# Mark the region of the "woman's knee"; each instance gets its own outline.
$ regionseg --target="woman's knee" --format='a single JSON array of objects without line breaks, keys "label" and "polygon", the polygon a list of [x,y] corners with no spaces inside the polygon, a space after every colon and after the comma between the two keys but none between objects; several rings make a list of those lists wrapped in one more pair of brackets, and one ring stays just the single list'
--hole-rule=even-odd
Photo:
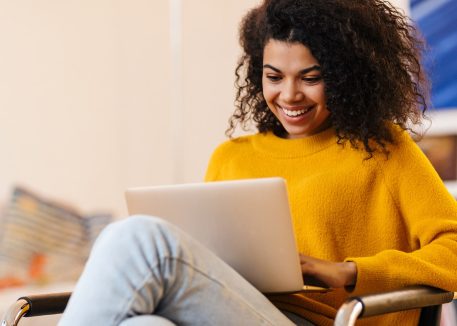
[{"label": "woman's knee", "polygon": [[137,234],[143,231],[158,228],[170,228],[170,223],[160,218],[152,216],[144,215],[133,215],[131,216],[116,222],[112,223],[106,227],[106,232],[117,233],[132,233]]},{"label": "woman's knee", "polygon": [[149,316],[135,316],[127,319],[123,321],[120,325],[121,326],[148,326],[152,325],[157,326],[175,326],[177,325],[167,319],[163,318],[159,316],[151,315],[147,315]]},{"label": "woman's knee", "polygon": [[105,228],[100,235],[99,240],[105,239],[109,241],[122,242],[130,242],[134,239],[143,238],[148,239],[152,239],[162,234],[168,235],[173,232],[170,230],[173,228],[170,223],[160,218],[146,215],[134,215],[122,220],[112,223]]}]

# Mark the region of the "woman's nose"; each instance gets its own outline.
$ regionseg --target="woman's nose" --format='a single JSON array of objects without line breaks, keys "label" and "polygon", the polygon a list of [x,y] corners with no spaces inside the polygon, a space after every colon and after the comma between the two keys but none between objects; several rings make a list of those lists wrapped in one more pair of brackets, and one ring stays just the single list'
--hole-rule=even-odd
[{"label": "woman's nose", "polygon": [[304,98],[304,93],[296,83],[295,81],[289,81],[285,83],[284,82],[284,86],[281,92],[282,101],[286,102],[287,103],[291,103],[295,102],[300,101]]}]

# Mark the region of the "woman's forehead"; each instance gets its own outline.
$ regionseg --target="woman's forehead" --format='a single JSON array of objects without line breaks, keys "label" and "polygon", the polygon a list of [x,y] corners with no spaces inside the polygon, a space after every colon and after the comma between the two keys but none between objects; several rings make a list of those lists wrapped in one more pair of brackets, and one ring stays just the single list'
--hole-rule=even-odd
[{"label": "woman's forehead", "polygon": [[283,70],[300,71],[306,68],[318,65],[320,64],[312,54],[309,48],[300,43],[292,43],[273,39],[268,41],[264,48],[263,59],[263,65],[270,65],[282,71]]}]

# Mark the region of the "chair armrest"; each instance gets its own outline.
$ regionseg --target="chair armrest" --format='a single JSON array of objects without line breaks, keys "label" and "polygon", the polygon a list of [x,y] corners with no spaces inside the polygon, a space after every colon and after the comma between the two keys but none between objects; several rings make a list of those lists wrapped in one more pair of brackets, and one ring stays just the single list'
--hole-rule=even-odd
[{"label": "chair armrest", "polygon": [[394,291],[349,298],[340,308],[337,313],[334,324],[336,326],[353,326],[358,318],[373,316],[394,312],[440,305],[452,301],[456,296],[455,292],[450,292],[426,286],[416,286]]},{"label": "chair armrest", "polygon": [[64,292],[62,293],[56,293],[36,295],[26,296],[19,298],[7,311],[1,323],[2,326],[16,326],[22,317],[31,317],[36,316],[58,314],[64,311],[72,292]]}]

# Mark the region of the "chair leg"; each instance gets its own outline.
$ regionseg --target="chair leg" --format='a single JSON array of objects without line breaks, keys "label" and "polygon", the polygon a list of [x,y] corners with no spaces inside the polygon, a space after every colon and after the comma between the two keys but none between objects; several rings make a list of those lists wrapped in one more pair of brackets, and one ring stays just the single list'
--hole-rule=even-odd
[{"label": "chair leg", "polygon": [[421,326],[438,326],[440,325],[441,313],[442,306],[441,305],[437,305],[435,306],[431,306],[422,308],[421,311],[419,323],[418,325]]}]

